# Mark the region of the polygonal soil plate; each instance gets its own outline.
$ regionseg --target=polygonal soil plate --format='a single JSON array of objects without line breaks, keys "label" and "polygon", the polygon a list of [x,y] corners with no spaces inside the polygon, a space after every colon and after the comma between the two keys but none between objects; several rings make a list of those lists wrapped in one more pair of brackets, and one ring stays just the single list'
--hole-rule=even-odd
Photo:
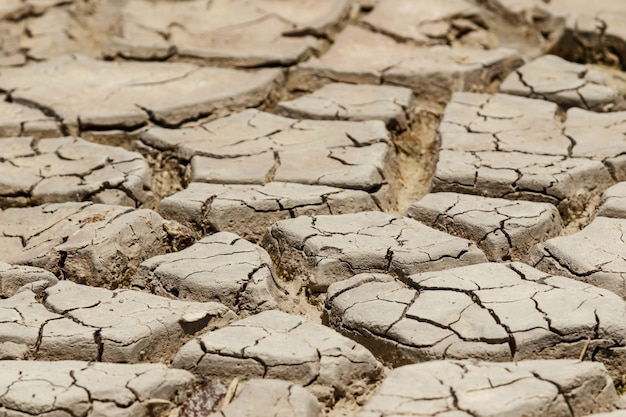
[{"label": "polygonal soil plate", "polygon": [[591,223],[582,230],[572,235],[553,238],[535,247],[531,253],[529,262],[538,268],[548,272],[567,276],[614,292],[622,297],[626,297],[626,219],[602,217],[596,217]]},{"label": "polygonal soil plate", "polygon": [[0,137],[34,136],[35,137],[58,137],[62,135],[60,127],[55,119],[45,115],[42,111],[15,103],[10,103],[3,100],[0,103]]},{"label": "polygonal soil plate", "polygon": [[5,0],[0,7],[0,20],[18,20],[19,18],[29,14],[41,14],[51,7],[65,3],[70,3],[74,0]]},{"label": "polygonal soil plate", "polygon": [[626,182],[621,182],[607,189],[603,194],[601,203],[597,211],[598,216],[621,218],[626,218]]},{"label": "polygonal soil plate", "polygon": [[389,158],[391,153],[389,133],[381,121],[367,121],[363,122],[296,120],[250,109],[245,111],[195,127],[177,130],[158,128],[148,129],[140,138],[145,144],[163,151],[173,151],[181,160],[191,160],[191,181],[200,182],[238,184],[263,184],[273,181],[320,185],[367,190],[378,189],[389,180]]},{"label": "polygonal soil plate", "polygon": [[165,253],[170,248],[170,237],[167,231],[176,222],[166,221],[151,210],[134,210],[127,207],[85,203],[64,203],[60,204],[50,204],[29,208],[11,208],[0,212],[0,245],[3,249],[0,253],[0,260],[12,264],[37,266],[79,283],[114,288],[129,283],[138,265],[147,258]]},{"label": "polygonal soil plate", "polygon": [[446,107],[438,132],[441,138],[441,149],[460,151],[486,151],[519,152],[534,154],[567,156],[571,141],[561,133],[563,129],[558,114],[558,106],[550,102],[502,94],[493,95],[470,93],[455,93]]},{"label": "polygonal soil plate", "polygon": [[554,55],[544,55],[519,68],[505,79],[500,88],[500,92],[510,94],[553,101],[563,108],[577,107],[595,111],[609,111],[623,105],[623,100],[619,91],[606,85],[603,75],[598,71],[590,69],[583,65],[567,61]]},{"label": "polygonal soil plate", "polygon": [[355,121],[368,120],[383,120],[390,129],[404,130],[410,122],[414,108],[414,98],[411,90],[404,87],[372,85],[360,85],[340,83],[332,83],[324,86],[320,89],[310,94],[304,95],[293,100],[279,102],[275,108],[274,113],[288,117],[297,118],[330,120],[351,120]]},{"label": "polygonal soil plate", "polygon": [[598,113],[576,108],[569,108],[564,121],[559,115],[555,104],[545,101],[501,94],[493,95],[466,93],[456,93],[446,109],[439,130],[442,146],[433,182],[433,190],[460,192],[486,196],[549,202],[557,206],[566,220],[584,210],[589,200],[602,192],[616,180],[626,180],[626,141],[624,137],[626,112]]},{"label": "polygonal soil plate", "polygon": [[39,140],[25,137],[0,140],[0,206],[7,207],[90,200],[101,203],[124,205],[138,207],[148,202],[151,197],[151,172],[147,162],[140,154],[116,147],[94,144],[79,138],[70,137]]},{"label": "polygonal soil plate", "polygon": [[611,410],[617,398],[612,382],[603,366],[597,363],[560,360],[524,361],[513,363],[500,363],[457,361],[433,361],[428,363],[404,366],[392,372],[371,398],[355,416],[360,417],[389,417],[393,416],[422,417],[449,416],[467,417],[510,416],[538,417],[547,416],[570,417]]},{"label": "polygonal soil plate", "polygon": [[331,48],[319,58],[313,58],[292,68],[289,80],[289,88],[307,89],[312,90],[331,81],[364,84],[391,84],[410,88],[422,99],[435,101],[442,104],[449,98],[452,92],[464,90],[481,90],[486,88],[496,79],[503,77],[522,64],[521,56],[513,49],[501,48],[488,50],[461,46],[445,46],[421,47],[406,43],[400,43],[389,37],[355,26],[348,26],[337,37]]},{"label": "polygonal soil plate", "polygon": [[162,200],[158,211],[163,217],[178,221],[204,233],[223,231],[233,232],[251,241],[260,241],[267,228],[278,221],[304,215],[337,214],[379,210],[373,195],[361,190],[346,190],[333,187],[274,182],[263,185],[245,185],[235,184],[231,185],[196,183],[190,183],[186,189]]},{"label": "polygonal soil plate", "polygon": [[408,209],[407,216],[415,219],[427,225],[474,242],[482,249],[490,261],[515,260],[525,260],[530,249],[536,244],[558,235],[561,230],[562,222],[557,209],[552,204],[481,197],[466,194],[446,193],[430,193]]},{"label": "polygonal soil plate", "polygon": [[23,291],[7,299],[0,299],[0,357],[8,348],[21,348],[22,355],[16,359],[62,360],[69,359],[110,362],[168,361],[190,336],[201,330],[210,330],[224,326],[237,317],[233,312],[219,303],[201,303],[177,301],[137,291],[127,290],[114,291],[75,284],[69,281],[61,281],[45,290],[40,299],[31,291]]},{"label": "polygonal soil plate", "polygon": [[199,301],[212,301],[219,302],[238,312],[246,314],[277,308],[275,297],[280,297],[281,291],[274,279],[273,268],[270,257],[264,249],[228,232],[220,232],[202,239],[191,246],[181,251],[151,258],[140,264],[136,276],[132,282],[133,287],[145,288],[156,294],[172,296],[179,299]]},{"label": "polygonal soil plate", "polygon": [[351,4],[349,0],[295,0],[287,2],[272,0],[258,0],[251,2],[244,0],[219,0],[208,3],[204,0],[180,2],[154,2],[143,0],[134,0],[126,4],[122,12],[122,37],[114,40],[113,47],[119,55],[131,58],[150,59],[167,57],[176,54],[181,57],[197,58],[209,64],[230,65],[244,67],[256,67],[270,65],[291,65],[308,56],[317,46],[316,36],[331,36],[348,16]]},{"label": "polygonal soil plate", "polygon": [[410,218],[398,218],[382,212],[364,212],[355,214],[310,217],[304,216],[278,222],[269,229],[264,238],[263,245],[272,257],[279,276],[287,280],[299,279],[313,292],[325,291],[330,284],[350,277],[361,272],[387,272],[402,277],[418,272],[444,269],[488,261],[483,253],[472,242],[432,229]]},{"label": "polygonal soil plate", "polygon": [[114,62],[98,61],[79,55],[71,55],[19,68],[5,68],[1,70],[0,90],[8,91],[12,100],[41,110],[52,115],[61,124],[64,133],[74,134],[91,129],[134,129],[150,122],[167,126],[177,126],[186,121],[204,117],[218,111],[222,112],[233,111],[263,103],[270,92],[282,79],[281,71],[272,69],[250,72],[218,68],[203,68],[193,65],[180,63]]},{"label": "polygonal soil plate", "polygon": [[342,397],[353,397],[363,394],[363,387],[375,382],[382,377],[383,368],[368,350],[325,326],[308,322],[298,316],[290,315],[277,310],[271,310],[241,320],[221,329],[206,333],[182,347],[171,366],[188,370],[201,378],[220,378],[223,382],[236,378],[275,378],[303,385],[321,401],[330,404]]},{"label": "polygonal soil plate", "polygon": [[[0,66],[12,66],[23,65],[29,61],[42,61],[81,49],[82,44],[88,39],[80,39],[80,36],[87,38],[87,31],[77,25],[76,15],[71,12],[79,8],[78,1],[70,0],[4,0],[0,6],[0,42],[3,46],[0,50]],[[90,35],[94,35],[93,30]]]},{"label": "polygonal soil plate", "polygon": [[94,415],[147,417],[167,412],[183,402],[186,396],[186,391],[192,388],[194,381],[193,375],[182,370],[170,369],[161,364],[111,364],[74,361],[41,362],[21,361],[0,361],[0,415],[12,416],[36,415],[43,416],[81,416]]},{"label": "polygonal soil plate", "polygon": [[572,107],[567,113],[563,133],[572,140],[574,144],[570,154],[574,157],[587,158],[603,161],[613,176],[618,181],[626,181],[626,111],[607,113],[598,113]]},{"label": "polygonal soil plate", "polygon": [[624,136],[626,120],[626,112],[599,113],[578,108],[569,108],[564,119],[555,104],[547,101],[502,94],[493,95],[469,93],[455,93],[446,108],[443,118],[438,130],[442,144],[442,149],[448,150],[474,152],[483,151],[520,152],[538,156],[554,155],[603,161],[613,176],[618,179],[625,178],[624,169],[626,165],[626,140]]},{"label": "polygonal soil plate", "polygon": [[56,284],[58,280],[55,275],[50,272],[40,268],[20,265],[11,265],[0,261],[0,299],[10,297],[14,295],[25,286],[35,285],[35,287],[41,286],[44,287]]},{"label": "polygonal soil plate", "polygon": [[330,286],[327,293],[326,310],[332,327],[367,347],[386,363],[394,366],[437,359],[460,359],[471,358],[498,361],[544,358],[615,357],[604,364],[616,375],[626,371],[624,347],[626,343],[626,303],[612,292],[567,278],[548,275],[522,263],[505,264],[489,263],[447,270],[410,275],[406,285],[385,274],[362,274]]},{"label": "polygonal soil plate", "polygon": [[477,47],[488,48],[496,46],[497,41],[494,35],[490,32],[479,8],[465,0],[441,0],[435,3],[427,3],[410,0],[379,0],[372,12],[366,15],[361,21],[375,30],[389,35],[397,39],[414,42],[423,45],[459,43]]}]

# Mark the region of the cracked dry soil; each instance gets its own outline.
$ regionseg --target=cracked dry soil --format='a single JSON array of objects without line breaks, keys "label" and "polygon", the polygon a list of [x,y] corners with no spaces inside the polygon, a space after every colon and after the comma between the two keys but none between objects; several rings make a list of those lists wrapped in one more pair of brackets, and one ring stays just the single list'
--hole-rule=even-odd
[{"label": "cracked dry soil", "polygon": [[46,416],[229,417],[273,416],[350,417],[625,416],[626,364],[626,4],[613,0],[254,0],[3,0],[0,4],[0,417]]}]

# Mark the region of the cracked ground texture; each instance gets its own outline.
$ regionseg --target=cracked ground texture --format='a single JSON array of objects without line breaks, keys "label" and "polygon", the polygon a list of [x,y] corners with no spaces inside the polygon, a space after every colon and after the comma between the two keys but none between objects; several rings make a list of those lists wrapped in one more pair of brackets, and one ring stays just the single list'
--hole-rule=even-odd
[{"label": "cracked ground texture", "polygon": [[248,240],[257,241],[261,240],[267,228],[278,221],[304,215],[337,214],[379,210],[376,200],[371,194],[361,190],[352,190],[323,186],[312,186],[274,181],[263,185],[245,184],[222,184],[190,183],[186,189],[163,199],[159,208],[159,213],[169,219],[173,219],[203,233],[210,233],[224,231],[235,233]]},{"label": "cracked ground texture", "polygon": [[545,55],[519,68],[505,79],[500,88],[500,92],[510,94],[546,100],[554,102],[563,108],[577,107],[597,111],[608,111],[623,107],[623,98],[617,90],[606,85],[603,75],[597,70],[588,69],[585,65],[572,63],[554,55]]},{"label": "cracked ground texture", "polygon": [[330,284],[343,280],[362,272],[387,272],[402,278],[417,272],[445,269],[488,261],[485,256],[472,242],[433,229],[407,217],[396,217],[382,212],[362,212],[362,213],[328,216],[301,216],[294,219],[279,221],[269,228],[263,240],[263,244],[278,267],[277,272],[285,280],[302,279],[304,285],[314,292],[325,291]]},{"label": "cracked ground texture", "polygon": [[[332,327],[364,344],[391,366],[437,359],[457,359],[474,358],[484,360],[506,361],[539,358],[578,358],[581,354],[589,359],[597,355],[623,355],[626,338],[626,328],[623,323],[626,309],[621,298],[609,291],[559,276],[546,274],[522,263],[503,264],[487,263],[441,271],[409,275],[404,283],[383,274],[361,274],[329,286],[325,312]],[[624,373],[623,362],[619,360],[607,364],[614,376]]]},{"label": "cracked ground texture", "polygon": [[[122,32],[120,38],[113,40],[113,45],[119,55],[132,58],[142,58],[176,54],[181,57],[198,58],[209,64],[219,64],[243,67],[256,67],[266,65],[291,65],[309,56],[313,51],[319,48],[318,43],[333,35],[349,13],[351,4],[349,0],[307,0],[292,4],[274,0],[261,0],[253,2],[246,0],[220,0],[208,2],[204,0],[189,1],[184,9],[174,2],[155,2],[139,0],[127,3],[122,13]],[[301,13],[301,8],[306,8],[309,13]]]},{"label": "cracked ground texture", "polygon": [[56,276],[50,272],[43,269],[29,266],[17,265],[11,265],[4,262],[0,262],[0,298],[7,298],[13,296],[19,291],[29,287],[33,289],[43,285],[44,288],[59,281]]},{"label": "cracked ground texture", "polygon": [[621,182],[607,189],[602,196],[602,200],[597,213],[600,216],[619,218],[626,218],[626,182]]},{"label": "cracked ground texture", "polygon": [[334,83],[326,85],[313,93],[302,96],[294,100],[279,102],[273,113],[289,117],[328,120],[383,120],[390,129],[405,130],[411,119],[411,114],[414,110],[414,98],[411,90],[403,87],[389,86],[359,85],[343,83]]},{"label": "cracked ground texture", "polygon": [[41,112],[40,110],[23,105],[6,101],[7,97],[2,94],[0,104],[0,134],[4,138],[24,136],[43,137],[53,137],[62,135],[60,126],[58,122],[55,118]]},{"label": "cracked ground texture", "polygon": [[275,281],[272,261],[264,249],[249,242],[232,233],[222,232],[212,235],[179,252],[153,257],[140,264],[136,276],[131,283],[133,287],[147,289],[156,294],[173,296],[174,298],[201,301],[212,301],[219,302],[242,314],[247,314],[279,308],[275,299],[283,296],[284,291]]},{"label": "cracked ground texture", "polygon": [[[265,184],[272,181],[329,186],[361,190],[377,193],[381,203],[389,205],[387,191],[391,168],[390,135],[383,122],[375,120],[361,122],[300,120],[277,116],[251,109],[195,127],[175,130],[156,127],[147,129],[140,137],[144,145],[162,151],[172,151],[179,160],[190,161],[190,174],[192,182],[236,184]],[[311,157],[318,162],[306,170],[301,169]]]},{"label": "cracked ground texture", "polygon": [[158,362],[169,360],[190,336],[203,329],[208,330],[223,326],[236,318],[235,314],[224,305],[212,302],[202,303],[192,303],[172,300],[138,291],[122,290],[114,291],[76,284],[69,281],[62,281],[43,290],[39,296],[30,290],[24,290],[9,298],[0,300],[0,332],[3,340],[19,346],[10,345],[15,351],[24,354],[19,359],[33,358],[47,360],[75,359],[80,360],[129,363],[145,361],[148,357]]},{"label": "cracked ground texture", "polygon": [[226,327],[205,334],[187,343],[173,360],[172,367],[189,370],[202,379],[217,378],[228,381],[235,373],[244,378],[276,378],[294,382],[307,388],[322,402],[331,404],[343,396],[363,395],[384,373],[382,366],[366,348],[322,325],[308,322],[300,317],[275,310],[261,313],[236,322]]},{"label": "cracked ground texture", "polygon": [[165,220],[149,209],[135,210],[128,207],[89,203],[61,203],[44,205],[21,209],[12,207],[0,213],[0,242],[3,248],[0,260],[13,264],[42,267],[66,279],[85,284],[115,288],[129,282],[138,266],[143,260],[166,252],[172,240],[168,230],[176,231],[174,222]]},{"label": "cracked ground texture", "polygon": [[584,229],[572,235],[553,238],[535,247],[530,256],[529,262],[542,270],[574,278],[612,291],[626,298],[626,219],[620,219],[598,216]]},{"label": "cracked ground texture", "polygon": [[30,415],[80,417],[92,415],[113,416],[136,416],[167,412],[184,399],[187,391],[194,383],[193,375],[182,370],[170,369],[161,364],[137,364],[129,365],[75,361],[41,362],[23,361],[0,361],[0,414],[7,416]]},{"label": "cracked ground texture", "polygon": [[[394,38],[364,29],[360,26],[349,26],[339,34],[330,50],[319,58],[315,58],[292,67],[288,87],[292,89],[300,88],[315,89],[331,81],[370,84],[390,84],[410,88],[420,97],[430,99],[440,103],[448,98],[453,91],[478,89],[509,72],[523,63],[520,56],[516,51],[507,48],[485,49],[475,49],[462,45],[457,46],[437,45],[428,48],[416,46],[409,42],[398,42]],[[371,59],[372,54],[376,54],[377,59]]]},{"label": "cracked ground texture", "polygon": [[8,138],[0,141],[0,153],[2,157],[0,164],[0,206],[8,207],[36,205],[48,203],[60,203],[73,200],[82,201],[88,200],[96,202],[135,207],[143,206],[150,198],[151,172],[147,162],[139,153],[129,152],[120,148],[91,143],[79,138],[69,137],[39,141],[26,137],[21,138]]},{"label": "cracked ground texture", "polygon": [[7,92],[6,100],[25,105],[53,118],[60,123],[63,134],[79,134],[86,131],[118,128],[128,130],[141,127],[151,122],[157,125],[176,126],[186,121],[204,117],[218,111],[230,111],[258,105],[264,101],[278,80],[282,78],[280,71],[268,69],[253,74],[229,69],[199,67],[191,64],[166,64],[160,63],[99,61],[80,55],[70,55],[23,67],[9,67],[0,69],[0,90]]},{"label": "cracked ground texture", "polygon": [[67,0],[0,0],[0,417],[82,417],[92,416],[197,417],[201,416],[442,417],[623,415],[626,402],[618,397],[626,384],[626,181],[626,3],[611,0]]},{"label": "cracked ground texture", "polygon": [[617,180],[622,180],[624,176],[626,141],[622,138],[624,112],[596,113],[573,107],[561,118],[557,105],[546,101],[501,94],[491,95],[467,93],[456,93],[445,111],[439,131],[442,149],[433,181],[433,190],[476,194],[491,197],[515,198],[552,203],[557,206],[562,216],[568,219],[579,215],[591,201]]},{"label": "cracked ground texture", "polygon": [[532,246],[550,237],[557,236],[562,229],[562,221],[556,208],[552,204],[523,201],[515,201],[482,197],[465,194],[447,193],[430,193],[409,208],[406,215],[423,223],[451,234],[471,240],[482,250],[490,261],[517,260],[525,260]]},{"label": "cracked ground texture", "polygon": [[[602,365],[575,361],[531,361],[497,364],[486,362],[454,361],[433,361],[428,363],[403,366],[392,372],[370,400],[356,416],[361,417],[380,417],[401,415],[414,417],[429,416],[457,416],[461,417],[484,416],[565,416],[570,417],[587,415],[590,411],[604,408],[603,404],[614,399],[611,381]],[[532,412],[526,409],[526,402],[532,402],[534,406]],[[588,382],[584,387],[577,384],[582,378]],[[563,372],[563,366],[568,370]]]}]

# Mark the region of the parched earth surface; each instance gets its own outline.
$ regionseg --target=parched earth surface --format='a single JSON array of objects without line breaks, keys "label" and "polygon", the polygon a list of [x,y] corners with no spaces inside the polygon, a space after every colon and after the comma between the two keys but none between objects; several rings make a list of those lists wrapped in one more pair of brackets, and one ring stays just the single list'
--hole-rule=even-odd
[{"label": "parched earth surface", "polygon": [[349,417],[626,416],[626,361],[626,43],[626,3],[612,0],[27,0],[1,0],[0,5],[0,417],[76,417],[99,416],[176,417]]}]

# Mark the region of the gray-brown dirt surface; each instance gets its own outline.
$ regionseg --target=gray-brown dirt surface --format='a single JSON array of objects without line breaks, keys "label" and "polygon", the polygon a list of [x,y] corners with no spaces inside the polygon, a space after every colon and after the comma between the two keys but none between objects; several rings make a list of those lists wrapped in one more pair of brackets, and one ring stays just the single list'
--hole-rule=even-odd
[{"label": "gray-brown dirt surface", "polygon": [[0,0],[0,417],[72,417],[105,416],[170,417],[309,416],[350,417],[623,416],[626,365],[626,2],[615,0]]}]

